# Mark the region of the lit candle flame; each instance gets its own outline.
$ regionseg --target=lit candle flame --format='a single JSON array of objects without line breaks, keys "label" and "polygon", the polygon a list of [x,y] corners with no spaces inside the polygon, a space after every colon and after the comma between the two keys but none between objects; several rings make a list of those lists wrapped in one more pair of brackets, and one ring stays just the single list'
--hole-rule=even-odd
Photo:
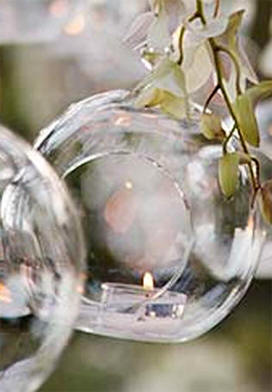
[{"label": "lit candle flame", "polygon": [[154,288],[154,280],[152,274],[150,272],[146,272],[144,275],[143,280],[143,286],[145,290],[152,291]]}]

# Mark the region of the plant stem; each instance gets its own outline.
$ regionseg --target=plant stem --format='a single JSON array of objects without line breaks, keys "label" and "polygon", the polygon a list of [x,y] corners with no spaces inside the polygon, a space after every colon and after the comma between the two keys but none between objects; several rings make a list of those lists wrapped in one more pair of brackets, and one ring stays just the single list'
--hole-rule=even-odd
[{"label": "plant stem", "polygon": [[[228,95],[227,91],[223,82],[223,78],[222,71],[220,66],[220,62],[219,53],[215,42],[214,39],[210,38],[209,40],[211,48],[213,53],[216,71],[219,86],[224,98],[226,104],[231,116],[233,120],[238,133],[241,145],[244,152],[248,155],[250,155],[248,148],[241,131],[239,127],[239,123],[237,117],[235,113],[230,99]],[[251,178],[254,189],[255,190],[259,187],[258,182],[259,182],[255,177],[254,171],[250,162],[248,165]]]},{"label": "plant stem", "polygon": [[[239,133],[239,124],[230,99],[226,90],[225,86],[223,82],[223,76],[221,68],[220,59],[218,55],[217,45],[216,44],[214,40],[215,39],[210,38],[209,41],[212,51],[214,59],[215,67],[219,86],[229,111],[233,119]],[[240,131],[239,137],[241,133],[241,143],[244,150],[244,152],[248,153],[248,150],[242,134]]]},{"label": "plant stem", "polygon": [[217,84],[214,88],[204,104],[203,113],[205,113],[210,103],[220,88],[219,84]]},{"label": "plant stem", "polygon": [[180,54],[179,58],[177,62],[177,64],[181,66],[183,61],[184,56],[183,55],[183,41],[186,29],[184,25],[183,25],[180,32],[179,39],[179,50]]},{"label": "plant stem", "polygon": [[207,23],[205,16],[204,11],[203,1],[201,0],[196,0],[196,3],[197,13],[199,16],[203,24],[206,25]]},{"label": "plant stem", "polygon": [[251,160],[255,163],[256,169],[256,175],[257,185],[257,189],[260,189],[261,188],[260,179],[260,163],[257,158],[253,157],[251,157]]},{"label": "plant stem", "polygon": [[215,19],[218,15],[220,8],[220,0],[215,0],[215,7],[213,16]]},{"label": "plant stem", "polygon": [[227,54],[231,59],[232,60],[235,67],[236,73],[236,88],[239,95],[243,93],[242,92],[240,85],[241,75],[240,66],[235,54],[230,50],[227,48],[220,45],[217,45],[215,49],[218,51],[221,51]]},{"label": "plant stem", "polygon": [[228,135],[227,136],[223,143],[223,153],[226,154],[227,154],[227,145],[234,133],[236,129],[236,126],[235,123],[232,129]]},{"label": "plant stem", "polygon": [[[232,118],[234,122],[234,125],[237,130],[242,148],[245,154],[250,155],[246,142],[244,138],[240,129],[238,120],[227,91],[224,84],[223,79],[224,78],[221,67],[220,61],[219,52],[222,48],[218,47],[215,40],[211,38],[208,39],[214,59],[215,68],[217,77],[218,84],[224,98],[227,107]],[[260,186],[259,177],[256,178],[253,167],[252,168],[252,163],[248,163],[248,166],[252,183],[254,189],[254,193],[256,193]],[[204,13],[203,0],[197,0],[197,11],[201,20],[203,24],[206,24],[206,21]],[[240,68],[239,70],[239,76],[240,74]],[[257,169],[257,175],[259,175]]]},{"label": "plant stem", "polygon": [[188,18],[188,19],[183,25],[180,32],[179,39],[179,50],[180,56],[177,62],[178,65],[182,65],[183,59],[184,58],[183,53],[183,43],[184,37],[186,30],[186,23],[188,23],[192,22],[196,19],[200,17],[199,13],[197,12],[195,12],[195,13]]}]

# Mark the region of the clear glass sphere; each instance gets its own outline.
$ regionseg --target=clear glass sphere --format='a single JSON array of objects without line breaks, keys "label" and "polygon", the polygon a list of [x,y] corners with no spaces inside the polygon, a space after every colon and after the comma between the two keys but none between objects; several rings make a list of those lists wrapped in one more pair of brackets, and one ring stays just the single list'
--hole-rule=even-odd
[{"label": "clear glass sphere", "polygon": [[21,43],[28,43],[50,41],[60,35],[65,27],[74,21],[77,16],[84,11],[87,11],[88,0],[1,0],[0,5],[0,43],[16,44]]},{"label": "clear glass sphere", "polygon": [[[270,98],[269,100],[260,103],[257,107],[257,117],[260,133],[260,148],[257,150],[253,148],[253,153],[258,159],[260,163],[261,169],[261,181],[264,182],[272,179],[272,134],[271,129],[272,122],[271,107],[272,103]],[[267,224],[266,228],[267,232],[267,238],[262,254],[260,262],[257,272],[257,277],[264,278],[271,278],[272,276],[272,229],[271,225]]]},{"label": "clear glass sphere", "polygon": [[157,111],[148,109],[137,110],[133,105],[133,98],[125,91],[112,91],[85,100],[71,106],[68,111],[42,132],[35,146],[53,165],[60,176],[64,178],[75,201],[82,221],[88,250],[88,276],[77,328],[88,332],[136,340],[173,342],[189,340],[206,332],[227,315],[245,292],[253,276],[265,236],[259,221],[259,214],[250,208],[251,191],[246,168],[240,167],[239,186],[232,200],[226,200],[220,191],[217,178],[218,160],[222,154],[222,145],[207,143],[199,133],[199,112],[195,109],[191,120],[177,121],[167,117]]},{"label": "clear glass sphere", "polygon": [[1,126],[0,131],[0,330],[0,392],[30,392],[36,390],[53,369],[57,359],[68,340],[78,312],[78,301],[82,287],[84,254],[83,238],[77,216],[67,191],[53,171],[41,156],[24,142],[17,138]]}]

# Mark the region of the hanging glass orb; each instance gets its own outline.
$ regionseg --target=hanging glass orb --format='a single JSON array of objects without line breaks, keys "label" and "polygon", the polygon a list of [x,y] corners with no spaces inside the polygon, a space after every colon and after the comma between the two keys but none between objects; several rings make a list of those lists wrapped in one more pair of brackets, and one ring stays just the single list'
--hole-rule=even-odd
[{"label": "hanging glass orb", "polygon": [[[262,250],[260,261],[258,268],[256,272],[256,278],[267,279],[272,278],[272,264],[271,266],[272,258],[272,229],[271,224],[265,221],[264,223],[267,234],[266,243],[265,241],[263,252]],[[260,163],[261,169],[261,179],[262,183],[272,179],[272,158],[270,152],[270,156],[264,153],[261,149],[257,150],[253,149],[253,153]]]},{"label": "hanging glass orb", "polygon": [[[271,107],[272,103],[270,99],[269,101],[262,102],[258,105],[256,113],[261,137],[260,138],[261,141],[259,150],[253,149],[253,153],[258,159],[260,163],[261,169],[261,179],[262,183],[272,179],[272,127]],[[268,278],[272,277],[272,230],[271,225],[267,224],[266,231],[267,229],[267,238],[262,254],[259,266],[257,272],[257,277],[264,278]]]},{"label": "hanging glass orb", "polygon": [[36,143],[36,147],[54,166],[57,172],[66,182],[77,206],[83,225],[88,251],[88,275],[77,328],[87,332],[136,340],[176,342],[189,340],[209,330],[228,314],[245,292],[253,276],[265,236],[259,221],[259,214],[250,208],[251,191],[246,168],[240,167],[239,186],[232,200],[226,200],[220,191],[217,178],[218,160],[222,154],[221,144],[207,143],[199,133],[199,111],[195,109],[191,120],[177,121],[167,117],[155,110],[135,108],[130,94],[125,91],[112,91],[85,100],[71,106],[68,111],[42,132]]},{"label": "hanging glass orb", "polygon": [[87,11],[88,0],[1,0],[0,5],[0,43],[10,44],[27,43],[49,41],[56,38],[60,34],[66,25],[70,25],[83,11]]},{"label": "hanging glass orb", "polygon": [[31,392],[37,389],[53,369],[56,362],[70,335],[78,310],[78,301],[82,284],[82,272],[84,253],[83,240],[75,211],[67,192],[54,172],[39,154],[18,138],[14,136],[1,126],[0,133],[0,301],[0,392]]}]

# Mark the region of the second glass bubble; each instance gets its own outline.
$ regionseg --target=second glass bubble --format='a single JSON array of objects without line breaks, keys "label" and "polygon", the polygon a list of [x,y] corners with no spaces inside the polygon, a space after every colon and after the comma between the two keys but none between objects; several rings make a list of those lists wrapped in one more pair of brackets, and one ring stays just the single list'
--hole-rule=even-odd
[{"label": "second glass bubble", "polygon": [[154,110],[136,109],[129,93],[125,91],[112,91],[83,101],[70,107],[68,111],[50,126],[42,132],[36,143],[36,147],[54,166],[59,175],[64,178],[75,200],[83,225],[88,251],[88,276],[77,329],[94,333],[137,340],[175,342],[189,340],[206,332],[226,316],[244,294],[253,276],[265,236],[259,221],[259,214],[250,207],[251,190],[246,168],[240,166],[238,187],[234,197],[230,200],[224,199],[218,183],[218,161],[222,154],[221,145],[206,142],[199,132],[199,112],[195,107],[190,120],[176,121]]},{"label": "second glass bubble", "polygon": [[0,131],[0,388],[1,392],[31,392],[37,390],[52,371],[71,334],[78,311],[79,296],[82,291],[84,266],[84,248],[80,225],[67,191],[54,172],[41,156],[29,146],[1,126]]}]

